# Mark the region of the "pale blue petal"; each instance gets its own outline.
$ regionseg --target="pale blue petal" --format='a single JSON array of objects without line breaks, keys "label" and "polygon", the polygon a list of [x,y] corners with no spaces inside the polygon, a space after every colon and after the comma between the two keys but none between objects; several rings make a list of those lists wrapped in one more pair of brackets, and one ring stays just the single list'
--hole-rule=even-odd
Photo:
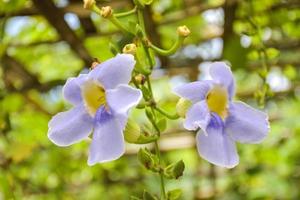
[{"label": "pale blue petal", "polygon": [[78,105],[70,110],[65,112],[58,113],[51,119],[48,125],[49,129],[48,134],[49,139],[54,143],[59,146],[67,146],[78,142],[88,137],[91,132],[93,128],[93,120],[88,113],[87,114],[83,105]]},{"label": "pale blue petal", "polygon": [[228,66],[223,62],[213,62],[210,68],[210,74],[215,83],[220,84],[226,87],[227,87],[229,96],[229,97],[231,100],[235,93],[235,84],[233,75],[229,66]]},{"label": "pale blue petal", "polygon": [[190,130],[195,130],[199,128],[205,130],[207,125],[210,120],[210,114],[205,100],[203,100],[191,106],[187,113],[186,114],[186,118],[184,124],[183,123],[185,129]]},{"label": "pale blue petal", "polygon": [[128,84],[131,79],[131,74],[135,64],[135,61],[133,56],[129,54],[118,54],[117,56],[106,61],[96,66],[89,74],[90,78],[94,79],[102,85],[103,85],[105,89],[112,89],[116,87],[120,84]]},{"label": "pale blue petal", "polygon": [[239,159],[236,148],[235,143],[224,131],[223,123],[221,118],[216,114],[212,116],[211,121],[208,126],[205,133],[203,130],[199,130],[196,137],[197,145],[198,152],[201,157],[211,163],[222,167],[231,168],[235,166],[239,163]]},{"label": "pale blue petal", "polygon": [[205,99],[209,90],[211,89],[212,85],[212,81],[206,80],[204,81],[199,81],[193,82],[179,86],[174,89],[174,93],[181,97],[189,100],[195,103],[199,101],[201,101]]},{"label": "pale blue petal", "polygon": [[142,94],[140,90],[132,88],[131,86],[125,85],[120,85],[115,88],[116,89],[107,90],[106,93],[106,99],[109,106],[114,112],[115,113],[127,113],[131,108],[136,106],[142,98]]},{"label": "pale blue petal", "polygon": [[92,142],[90,148],[89,156],[88,161],[88,165],[93,165],[97,163],[101,163],[111,161],[117,159],[122,155],[123,155],[125,151],[125,147],[123,133],[119,123],[115,117],[107,112],[102,106],[97,112],[95,120],[96,120],[95,130],[94,130]]},{"label": "pale blue petal", "polygon": [[82,101],[81,91],[80,86],[85,80],[87,77],[87,75],[85,74],[80,74],[78,77],[74,78],[69,78],[65,84],[63,88],[63,95],[65,99],[71,103],[71,104],[76,105],[80,104]]},{"label": "pale blue petal", "polygon": [[229,110],[229,115],[226,120],[225,125],[226,132],[235,140],[244,143],[258,143],[262,141],[266,137],[268,132],[270,128],[267,114],[253,108],[242,102],[235,102],[230,105]]}]

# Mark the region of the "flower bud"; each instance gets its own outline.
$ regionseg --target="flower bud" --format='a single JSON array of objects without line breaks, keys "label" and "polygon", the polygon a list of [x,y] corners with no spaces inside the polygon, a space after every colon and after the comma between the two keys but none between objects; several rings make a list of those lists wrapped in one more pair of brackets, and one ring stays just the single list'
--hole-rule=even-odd
[{"label": "flower bud", "polygon": [[138,140],[141,134],[141,131],[139,125],[133,120],[129,118],[125,128],[124,135],[125,140],[129,143],[136,143]]},{"label": "flower bud", "polygon": [[134,43],[130,43],[130,44],[125,45],[122,51],[124,51],[122,52],[126,54],[130,54],[134,55],[136,53],[137,47]]},{"label": "flower bud", "polygon": [[95,5],[96,1],[95,3],[95,0],[83,0],[84,2],[84,6],[82,6],[86,9],[92,9],[93,5]]},{"label": "flower bud", "polygon": [[143,165],[148,169],[152,169],[154,167],[155,163],[154,159],[153,159],[150,151],[146,148],[141,148],[138,153],[138,155],[137,153],[138,159],[142,165]]},{"label": "flower bud", "polygon": [[182,177],[185,167],[185,165],[183,161],[181,160],[175,163],[173,163],[167,166],[164,171],[164,175],[168,178],[173,179],[178,179],[181,175]]},{"label": "flower bud", "polygon": [[101,16],[105,18],[106,18],[110,17],[113,13],[113,11],[111,7],[109,6],[105,6],[101,8]]},{"label": "flower bud", "polygon": [[179,26],[177,29],[177,33],[179,36],[186,37],[190,34],[190,31],[187,26],[183,25],[185,26]]},{"label": "flower bud", "polygon": [[186,113],[192,104],[192,102],[186,99],[182,98],[180,98],[176,106],[176,110],[178,115],[183,118],[185,118]]},{"label": "flower bud", "polygon": [[146,79],[146,77],[144,75],[140,74],[139,74],[134,77],[134,78],[137,83],[141,85],[143,85],[145,83]]}]

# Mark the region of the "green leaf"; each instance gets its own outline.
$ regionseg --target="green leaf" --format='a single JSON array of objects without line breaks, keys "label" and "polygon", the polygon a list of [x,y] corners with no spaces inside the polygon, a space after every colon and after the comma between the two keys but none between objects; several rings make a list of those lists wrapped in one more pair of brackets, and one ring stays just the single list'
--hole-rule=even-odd
[{"label": "green leaf", "polygon": [[145,190],[144,191],[143,196],[143,200],[159,200],[157,198]]},{"label": "green leaf", "polygon": [[180,189],[176,189],[169,191],[167,194],[167,199],[170,200],[175,200],[179,199],[182,194],[182,190]]},{"label": "green leaf", "polygon": [[166,131],[167,126],[167,122],[165,118],[160,119],[157,123],[157,126],[162,133],[165,129]]},{"label": "green leaf", "polygon": [[130,196],[130,200],[143,200],[141,198],[134,196]]},{"label": "green leaf", "polygon": [[181,175],[182,177],[185,167],[185,165],[183,161],[181,160],[175,163],[172,163],[165,168],[164,171],[164,175],[166,178],[173,179],[178,179]]},{"label": "green leaf", "polygon": [[158,160],[157,156],[153,154],[146,148],[141,148],[138,153],[138,155],[137,153],[138,159],[142,165],[143,165],[148,169],[154,172],[158,172],[159,170],[158,164]]}]

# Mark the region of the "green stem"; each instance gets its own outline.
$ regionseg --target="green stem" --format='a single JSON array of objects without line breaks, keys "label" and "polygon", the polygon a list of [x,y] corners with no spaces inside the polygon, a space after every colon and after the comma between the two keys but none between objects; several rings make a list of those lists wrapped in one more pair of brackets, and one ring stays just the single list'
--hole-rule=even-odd
[{"label": "green stem", "polygon": [[135,13],[137,10],[137,6],[136,6],[131,10],[126,12],[118,13],[114,14],[115,17],[120,18],[128,16]]},{"label": "green stem", "polygon": [[[160,182],[161,192],[161,196],[163,200],[166,199],[166,192],[165,188],[164,179],[163,171],[161,170],[159,171],[160,177]],[[160,166],[161,164],[161,159],[160,152],[157,140],[155,142],[155,150],[158,157],[158,160]]]},{"label": "green stem", "polygon": [[[159,171],[160,179],[161,195],[161,199],[164,200],[166,199],[166,193],[164,179],[163,171],[161,170]],[[141,8],[138,8],[137,12],[138,16],[138,20],[141,27],[145,38],[146,37],[145,26],[144,20],[143,13]],[[155,129],[156,129],[158,136],[160,136],[160,131],[156,124],[156,115],[153,106],[151,106],[151,111],[153,115],[154,119],[149,119]],[[146,53],[147,58],[149,62],[151,70],[153,68],[154,64],[153,62],[148,48],[142,40],[143,47]],[[153,99],[154,100],[152,88],[150,79],[149,75],[146,75],[146,79],[147,85],[150,95],[151,99]],[[155,144],[155,150],[159,160],[159,165],[161,165],[161,161],[160,150],[156,139]]]},{"label": "green stem", "polygon": [[179,35],[177,39],[171,48],[167,50],[162,49],[156,46],[151,43],[149,45],[153,50],[159,54],[164,56],[168,56],[174,54],[182,44],[184,40],[184,37],[180,36]]},{"label": "green stem", "polygon": [[156,110],[163,115],[170,119],[175,120],[179,118],[179,115],[178,114],[174,114],[172,115],[168,113],[162,109],[158,107],[154,107],[155,111]]},{"label": "green stem", "polygon": [[[126,27],[122,25],[120,21],[116,18],[115,14],[110,15],[112,16],[106,17],[106,18],[111,21],[114,25],[124,32],[127,33],[132,33],[131,31],[126,28]],[[92,9],[92,11],[93,11],[99,15],[102,16],[101,14],[101,10],[96,6],[98,5],[94,5]]]},{"label": "green stem", "polygon": [[132,35],[132,31],[128,30],[125,26],[122,25],[120,21],[116,18],[114,14],[108,18],[111,22],[121,30],[126,33],[131,33]]}]

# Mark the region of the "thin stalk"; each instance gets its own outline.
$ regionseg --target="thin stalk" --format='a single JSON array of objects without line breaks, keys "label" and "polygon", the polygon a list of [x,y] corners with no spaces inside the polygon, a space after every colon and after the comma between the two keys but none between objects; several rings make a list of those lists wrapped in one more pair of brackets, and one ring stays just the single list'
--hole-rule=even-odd
[{"label": "thin stalk", "polygon": [[126,12],[118,13],[114,14],[115,17],[120,18],[128,16],[135,13],[137,10],[137,6],[136,6],[131,10]]},{"label": "thin stalk", "polygon": [[122,25],[118,19],[116,18],[114,14],[108,18],[111,22],[121,30],[126,33],[133,33],[131,31],[126,28],[126,27]]},{"label": "thin stalk", "polygon": [[[160,175],[160,184],[161,192],[161,196],[163,200],[166,199],[166,193],[164,181],[164,178],[162,170],[161,169],[159,173]],[[160,152],[157,140],[155,142],[155,150],[159,160],[159,165],[161,165],[161,159]]]},{"label": "thin stalk", "polygon": [[172,115],[168,113],[162,109],[158,107],[154,107],[155,111],[156,110],[163,115],[170,119],[175,120],[179,118],[179,115],[175,114]]},{"label": "thin stalk", "polygon": [[150,48],[151,48],[156,52],[161,55],[166,56],[168,56],[174,54],[182,44],[184,40],[184,37],[178,36],[177,40],[175,42],[171,48],[167,50],[163,49],[160,48],[156,46],[151,43],[149,44]]}]

